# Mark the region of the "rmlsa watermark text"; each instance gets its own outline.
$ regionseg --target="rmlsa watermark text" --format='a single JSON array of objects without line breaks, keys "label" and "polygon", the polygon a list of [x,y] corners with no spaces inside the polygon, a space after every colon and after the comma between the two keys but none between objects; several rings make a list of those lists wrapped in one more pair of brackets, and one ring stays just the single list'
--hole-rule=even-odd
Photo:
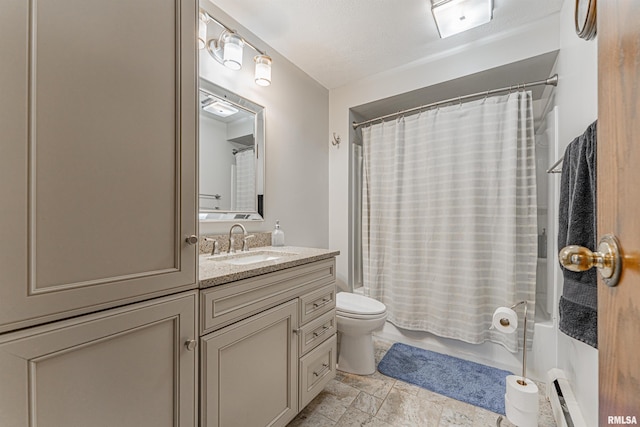
[{"label": "rmlsa watermark text", "polygon": [[608,416],[608,417],[607,421],[609,425],[637,425],[637,421],[636,416],[624,416],[618,415],[616,416]]}]

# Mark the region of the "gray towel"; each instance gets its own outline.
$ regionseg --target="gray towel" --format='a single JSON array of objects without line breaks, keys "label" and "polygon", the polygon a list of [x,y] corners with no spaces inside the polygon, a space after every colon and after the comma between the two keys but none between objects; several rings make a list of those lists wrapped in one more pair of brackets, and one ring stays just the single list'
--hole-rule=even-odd
[{"label": "gray towel", "polygon": [[[592,251],[596,250],[597,227],[596,196],[596,122],[593,122],[584,133],[569,144],[565,152],[562,168],[559,209],[558,248],[562,248],[569,245],[578,245],[586,247]],[[597,272],[593,268],[584,272],[573,272],[563,268],[564,285],[559,307],[560,320],[559,329],[564,333],[597,348]]]}]

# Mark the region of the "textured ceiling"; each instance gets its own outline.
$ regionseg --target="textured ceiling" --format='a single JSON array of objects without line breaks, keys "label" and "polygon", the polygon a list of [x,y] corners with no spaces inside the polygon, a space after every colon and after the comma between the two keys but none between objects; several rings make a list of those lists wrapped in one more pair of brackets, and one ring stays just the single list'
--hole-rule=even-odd
[{"label": "textured ceiling", "polygon": [[482,38],[492,36],[541,19],[560,10],[563,0],[494,0],[494,18],[490,23],[445,39],[440,39],[431,13],[430,0],[211,0],[221,9],[328,89],[336,88],[372,75],[433,56]]}]

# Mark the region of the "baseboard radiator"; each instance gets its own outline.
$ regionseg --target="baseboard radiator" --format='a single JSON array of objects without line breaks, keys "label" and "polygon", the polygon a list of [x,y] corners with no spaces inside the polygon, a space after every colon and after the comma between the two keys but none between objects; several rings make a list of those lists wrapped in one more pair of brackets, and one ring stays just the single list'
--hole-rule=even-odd
[{"label": "baseboard radiator", "polygon": [[547,397],[550,401],[557,427],[587,427],[579,406],[572,391],[571,387],[563,370],[557,369],[551,369],[547,375]]}]

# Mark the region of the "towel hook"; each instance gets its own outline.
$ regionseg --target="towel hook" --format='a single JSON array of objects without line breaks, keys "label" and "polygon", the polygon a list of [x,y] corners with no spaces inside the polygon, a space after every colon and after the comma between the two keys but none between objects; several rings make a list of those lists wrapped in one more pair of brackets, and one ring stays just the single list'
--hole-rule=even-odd
[{"label": "towel hook", "polygon": [[331,142],[332,145],[338,147],[338,149],[341,142],[341,139],[339,135],[335,135],[337,134],[334,132],[333,133],[333,138]]}]

